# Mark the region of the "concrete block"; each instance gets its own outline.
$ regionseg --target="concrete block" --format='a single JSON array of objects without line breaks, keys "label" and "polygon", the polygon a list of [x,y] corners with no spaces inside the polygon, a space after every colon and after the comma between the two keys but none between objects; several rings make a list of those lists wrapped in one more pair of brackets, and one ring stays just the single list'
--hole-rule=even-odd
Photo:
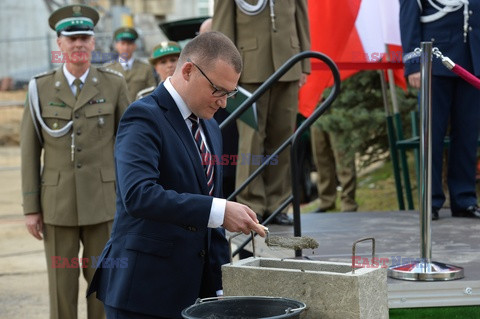
[{"label": "concrete block", "polygon": [[305,303],[307,308],[300,318],[305,319],[345,319],[388,318],[387,279],[387,272],[385,268],[366,268],[356,269],[353,275],[351,269],[351,264],[344,263],[286,259],[264,258],[252,257],[222,266],[223,288],[226,296],[270,296],[291,298]]}]

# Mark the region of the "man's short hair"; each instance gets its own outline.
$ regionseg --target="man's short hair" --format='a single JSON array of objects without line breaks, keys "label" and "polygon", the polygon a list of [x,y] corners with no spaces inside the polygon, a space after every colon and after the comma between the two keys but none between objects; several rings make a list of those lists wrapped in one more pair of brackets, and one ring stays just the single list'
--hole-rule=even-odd
[{"label": "man's short hair", "polygon": [[187,60],[189,58],[196,63],[206,67],[207,68],[211,66],[215,61],[219,59],[224,61],[231,65],[237,73],[241,73],[242,69],[242,59],[240,54],[234,43],[225,35],[216,31],[202,33],[187,43],[181,52],[177,66],[181,67]]}]

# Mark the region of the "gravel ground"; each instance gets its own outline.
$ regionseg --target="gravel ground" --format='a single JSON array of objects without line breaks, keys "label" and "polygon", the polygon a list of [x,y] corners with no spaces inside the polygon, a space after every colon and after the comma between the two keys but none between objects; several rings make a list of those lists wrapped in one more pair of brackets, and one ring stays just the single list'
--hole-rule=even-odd
[{"label": "gravel ground", "polygon": [[[0,319],[15,319],[19,318],[38,319],[49,318],[49,307],[47,274],[43,243],[32,237],[25,228],[21,207],[21,190],[19,163],[18,156],[19,152],[18,148],[11,148],[6,151],[2,148],[1,156],[2,162],[7,162],[8,166],[0,165]],[[84,294],[87,286],[83,277],[80,284],[79,305],[79,318],[86,318],[86,304]]]}]

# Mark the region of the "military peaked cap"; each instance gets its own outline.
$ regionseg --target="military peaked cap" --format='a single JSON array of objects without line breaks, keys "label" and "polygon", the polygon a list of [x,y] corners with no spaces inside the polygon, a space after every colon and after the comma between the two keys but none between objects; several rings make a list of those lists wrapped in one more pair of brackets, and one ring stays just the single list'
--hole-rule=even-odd
[{"label": "military peaked cap", "polygon": [[158,59],[164,56],[176,54],[179,55],[181,51],[181,47],[180,46],[177,42],[171,41],[164,41],[154,47],[151,58],[149,58],[149,60],[150,64],[154,65]]},{"label": "military peaked cap", "polygon": [[56,31],[58,36],[62,35],[66,36],[81,35],[94,35],[94,28],[99,19],[99,13],[93,7],[77,4],[79,5],[70,5],[59,8],[50,15],[49,20],[49,24],[52,29]]},{"label": "military peaked cap", "polygon": [[114,32],[114,40],[117,41],[135,41],[138,37],[138,35],[137,31],[133,28],[129,27],[121,27]]}]

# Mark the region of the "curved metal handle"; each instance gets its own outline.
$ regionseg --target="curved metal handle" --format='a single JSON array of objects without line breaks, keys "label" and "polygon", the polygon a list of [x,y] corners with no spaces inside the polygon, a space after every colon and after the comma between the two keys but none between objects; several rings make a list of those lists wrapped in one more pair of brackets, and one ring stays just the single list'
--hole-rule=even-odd
[{"label": "curved metal handle", "polygon": [[[220,300],[237,299],[249,299],[253,298],[272,299],[284,299],[288,300],[288,299],[280,297],[264,296],[216,296],[218,297],[197,298],[195,304],[199,304],[204,302]],[[285,311],[286,314],[303,311],[306,307],[306,304],[302,302],[303,304],[304,305],[297,308],[292,308],[288,307]],[[236,233],[236,235],[241,234],[243,233]]]},{"label": "curved metal handle", "polygon": [[229,297],[219,296],[218,296],[216,297],[199,298],[197,298],[195,304],[199,304],[204,302],[207,301],[211,301],[227,298]]},{"label": "curved metal handle", "polygon": [[[229,237],[228,241],[229,243],[229,249],[230,265],[234,264],[233,263],[232,246],[232,239],[238,236],[243,234],[242,232],[238,232]],[[253,257],[256,257],[255,244],[254,237],[255,235],[253,231],[251,231],[251,238],[253,254]]]},{"label": "curved metal handle", "polygon": [[304,310],[306,307],[306,305],[296,308],[290,308],[290,307],[285,310],[285,313],[288,314],[296,312],[300,312]]},{"label": "curved metal handle", "polygon": [[372,262],[375,256],[375,240],[373,237],[369,237],[367,238],[363,238],[358,240],[353,243],[352,248],[352,274],[356,273],[355,272],[355,269],[354,264],[355,266],[356,249],[356,245],[357,243],[369,240],[373,241],[372,242]]}]

